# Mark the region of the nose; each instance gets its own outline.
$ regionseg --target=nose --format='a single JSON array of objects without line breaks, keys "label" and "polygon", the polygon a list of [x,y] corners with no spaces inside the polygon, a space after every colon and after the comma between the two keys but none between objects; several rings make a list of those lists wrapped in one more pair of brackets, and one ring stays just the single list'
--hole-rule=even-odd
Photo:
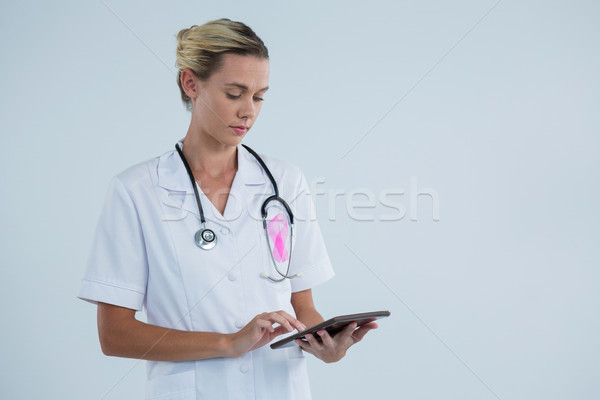
[{"label": "nose", "polygon": [[242,119],[249,120],[253,120],[257,117],[258,111],[257,104],[255,103],[253,98],[249,98],[241,103],[240,107],[238,111],[238,117]]}]

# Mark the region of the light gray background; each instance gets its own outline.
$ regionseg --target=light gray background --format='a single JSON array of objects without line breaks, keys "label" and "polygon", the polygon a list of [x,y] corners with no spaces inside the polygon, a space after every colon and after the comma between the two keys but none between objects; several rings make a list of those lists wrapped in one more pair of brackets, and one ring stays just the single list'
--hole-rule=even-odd
[{"label": "light gray background", "polygon": [[[0,393],[2,398],[103,399],[143,398],[145,363],[102,356],[97,341],[95,307],[76,299],[93,233],[110,177],[131,165],[166,152],[187,130],[189,115],[180,103],[174,68],[175,36],[179,29],[222,17],[245,21],[264,39],[271,53],[271,80],[262,115],[245,142],[265,153],[301,165],[309,181],[324,177],[321,192],[370,190],[377,196],[386,189],[405,192],[392,198],[408,211],[403,220],[381,221],[381,216],[395,212],[377,201],[375,207],[357,210],[357,214],[375,216],[371,222],[352,219],[344,209],[348,195],[338,196],[334,213],[326,194],[315,198],[319,217],[337,277],[314,291],[317,307],[326,316],[387,308],[393,313],[340,363],[329,365],[309,360],[314,399],[323,399],[337,392],[336,398],[477,399],[597,399],[600,395],[599,250],[599,171],[600,7],[595,1],[408,1],[275,3],[265,2],[107,2],[106,1],[4,2],[0,5],[1,65],[0,129],[2,198],[0,308],[3,321],[0,333]],[[432,197],[418,196],[418,220],[410,220],[410,178],[439,195],[439,222],[432,219]]]}]

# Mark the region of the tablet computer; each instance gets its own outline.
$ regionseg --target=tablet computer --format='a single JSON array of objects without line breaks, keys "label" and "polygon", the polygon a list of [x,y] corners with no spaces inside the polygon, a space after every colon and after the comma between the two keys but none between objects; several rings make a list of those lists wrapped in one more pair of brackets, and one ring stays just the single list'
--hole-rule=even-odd
[{"label": "tablet computer", "polygon": [[299,339],[306,341],[305,336],[307,334],[313,334],[318,341],[321,338],[315,333],[320,330],[325,328],[331,337],[343,330],[346,326],[352,322],[356,322],[358,327],[360,326],[376,320],[382,318],[390,316],[390,311],[377,311],[375,312],[371,312],[338,316],[325,321],[293,335],[289,336],[270,345],[272,349],[296,346],[294,340]]}]

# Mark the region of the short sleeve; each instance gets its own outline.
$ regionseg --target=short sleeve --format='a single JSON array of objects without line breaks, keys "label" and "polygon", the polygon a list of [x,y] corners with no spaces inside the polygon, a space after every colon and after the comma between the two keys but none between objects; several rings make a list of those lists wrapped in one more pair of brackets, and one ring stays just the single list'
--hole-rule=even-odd
[{"label": "short sleeve", "polygon": [[294,211],[294,238],[290,266],[291,274],[301,273],[302,277],[291,280],[292,292],[296,292],[309,289],[330,279],[335,275],[329,258],[323,238],[316,216],[314,205],[307,182],[302,173],[295,196],[290,206]]},{"label": "short sleeve", "polygon": [[141,310],[144,302],[146,290],[148,273],[148,267],[144,237],[136,207],[130,195],[119,178],[115,177],[111,182],[93,240],[85,274],[80,287],[79,298],[92,303],[103,302],[136,310]]}]

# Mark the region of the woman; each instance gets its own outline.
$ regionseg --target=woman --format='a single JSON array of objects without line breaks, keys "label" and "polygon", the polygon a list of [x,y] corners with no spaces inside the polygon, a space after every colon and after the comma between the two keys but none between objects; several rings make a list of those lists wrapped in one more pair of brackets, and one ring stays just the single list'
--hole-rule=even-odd
[{"label": "woman", "polygon": [[[347,349],[377,325],[373,323],[357,329],[354,323],[333,338],[324,331],[293,348],[272,350],[266,345],[277,337],[324,321],[313,305],[311,289],[334,275],[317,222],[310,218],[313,208],[305,178],[298,168],[279,160],[255,154],[240,144],[258,117],[268,85],[269,67],[267,48],[250,28],[239,22],[222,19],[179,31],[177,38],[178,83],[183,101],[192,114],[189,130],[174,150],[123,171],[112,180],[97,231],[79,297],[98,305],[98,328],[102,351],[107,355],[148,360],[147,398],[180,399],[311,398],[303,350],[329,363],[342,359]],[[273,200],[267,204],[265,226],[261,217],[261,205],[278,190],[281,198],[288,200],[296,227],[290,232],[291,218],[283,204]],[[135,313],[145,307],[148,323],[136,320]]]}]

